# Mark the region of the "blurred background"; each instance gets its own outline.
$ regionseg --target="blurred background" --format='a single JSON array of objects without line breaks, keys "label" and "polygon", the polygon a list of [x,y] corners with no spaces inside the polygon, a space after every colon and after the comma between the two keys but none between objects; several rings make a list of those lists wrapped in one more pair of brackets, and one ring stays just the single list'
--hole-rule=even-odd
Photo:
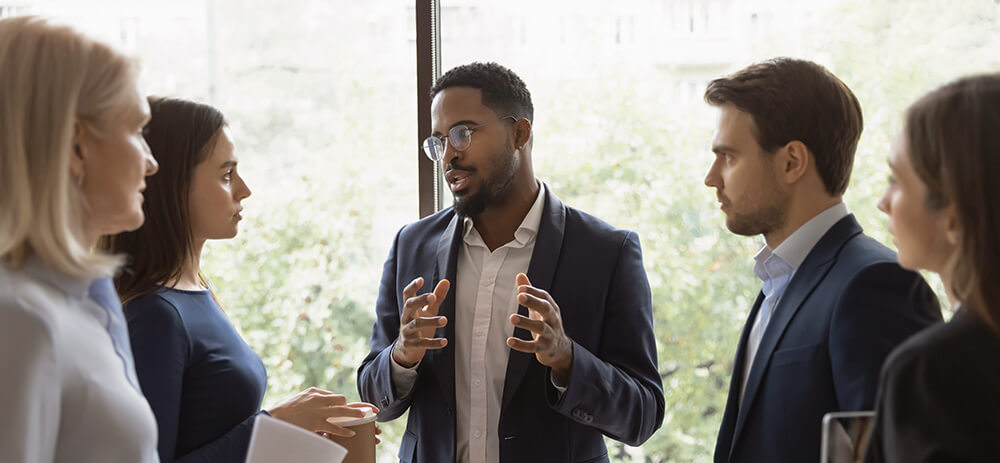
[{"label": "blurred background", "polygon": [[[473,61],[493,60],[510,67],[526,81],[535,102],[534,153],[536,173],[567,203],[639,233],[654,300],[656,332],[667,410],[662,428],[641,448],[607,441],[613,462],[709,462],[726,397],[738,335],[761,283],[752,276],[752,258],[763,240],[732,236],[726,229],[712,191],[701,183],[714,157],[709,148],[716,115],[701,99],[708,81],[762,59],[781,55],[809,59],[825,65],[851,87],[863,105],[865,124],[846,201],[868,233],[891,246],[884,216],[875,208],[889,175],[885,160],[907,105],[932,88],[965,74],[1000,70],[1000,0],[796,0],[645,0],[505,1],[441,0],[442,70]],[[419,218],[417,173],[420,139],[417,129],[415,2],[411,1],[277,0],[0,0],[0,17],[33,13],[53,17],[122,47],[142,60],[144,92],[208,102],[224,111],[233,130],[243,175],[255,194],[246,201],[241,234],[234,240],[209,243],[203,265],[229,317],[263,359],[270,373],[265,408],[308,386],[323,387],[357,400],[356,368],[367,353],[381,268],[397,229]],[[394,462],[406,417],[384,425],[379,461]],[[943,296],[939,279],[929,278]]]}]

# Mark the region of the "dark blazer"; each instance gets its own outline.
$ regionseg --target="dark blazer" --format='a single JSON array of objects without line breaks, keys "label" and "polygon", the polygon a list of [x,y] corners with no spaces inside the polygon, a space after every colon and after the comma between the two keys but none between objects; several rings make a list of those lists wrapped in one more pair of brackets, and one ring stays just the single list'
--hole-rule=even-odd
[{"label": "dark blazer", "polygon": [[935,295],[919,274],[901,269],[892,251],[865,235],[851,214],[837,222],[812,249],[789,283],[766,328],[749,374],[742,404],[739,399],[747,338],[754,319],[763,301],[763,294],[759,294],[742,333],[736,355],[728,399],[715,450],[715,463],[738,462],[797,463],[818,461],[820,457],[821,421],[826,412],[868,410],[873,408],[879,372],[890,351],[911,335],[942,319]]},{"label": "dark blazer", "polygon": [[876,411],[876,421],[867,458],[868,462],[1000,462],[1000,350],[1000,336],[974,315],[962,309],[947,323],[925,330],[907,341],[891,354],[884,367]]},{"label": "dark blazer", "polygon": [[[641,445],[661,424],[664,414],[664,397],[657,365],[650,291],[642,262],[638,237],[632,232],[616,229],[596,218],[564,205],[549,189],[527,275],[535,286],[549,291],[561,309],[565,332],[573,340],[573,363],[567,390],[560,398],[549,380],[550,370],[538,363],[534,355],[509,350],[509,355],[498,427],[501,462],[609,462],[602,434],[631,445]],[[397,398],[391,382],[391,346],[397,337],[403,303],[402,288],[416,277],[424,276],[426,292],[441,278],[456,282],[457,258],[462,241],[460,221],[451,207],[400,229],[384,267],[371,341],[371,351],[358,369],[358,389],[363,400],[380,406],[379,422],[395,419],[409,409],[408,420],[399,455],[401,462],[454,462],[456,440],[455,407],[454,322],[439,330],[436,335],[450,340],[446,348],[428,351],[418,368],[418,376],[408,396]],[[455,286],[439,308],[439,314],[455,320]],[[529,331],[515,328],[514,336],[530,340]],[[525,307],[519,307],[520,314],[527,315]]]}]

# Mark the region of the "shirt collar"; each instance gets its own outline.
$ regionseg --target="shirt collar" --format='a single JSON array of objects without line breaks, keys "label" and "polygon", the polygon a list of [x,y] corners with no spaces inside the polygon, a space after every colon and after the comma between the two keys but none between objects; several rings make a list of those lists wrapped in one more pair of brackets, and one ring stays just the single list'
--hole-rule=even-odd
[{"label": "shirt collar", "polygon": [[763,280],[774,278],[798,269],[811,251],[824,235],[839,221],[850,213],[845,203],[840,202],[815,216],[796,230],[773,251],[765,244],[755,256],[754,272],[757,277]]},{"label": "shirt collar", "polygon": [[36,279],[44,282],[60,290],[69,296],[76,299],[83,299],[88,296],[89,287],[92,281],[88,280],[75,278],[53,270],[48,267],[41,258],[36,255],[32,255],[22,266],[24,273]]},{"label": "shirt collar", "polygon": [[[546,192],[546,185],[542,182],[538,182],[539,190],[534,202],[514,234],[514,240],[509,243],[512,247],[524,247],[530,244],[536,236],[539,229],[544,207]],[[469,217],[463,217],[463,240],[468,245],[485,245],[480,235],[475,229],[473,220]]]}]

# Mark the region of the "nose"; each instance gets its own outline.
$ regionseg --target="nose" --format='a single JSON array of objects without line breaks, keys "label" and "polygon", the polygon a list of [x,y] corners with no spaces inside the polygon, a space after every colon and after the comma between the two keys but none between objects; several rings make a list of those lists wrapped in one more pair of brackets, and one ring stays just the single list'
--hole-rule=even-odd
[{"label": "nose", "polygon": [[721,178],[718,173],[718,162],[716,159],[712,164],[704,179],[704,184],[709,187],[720,188],[721,184]]},{"label": "nose", "polygon": [[458,153],[460,153],[451,143],[446,137],[444,143],[444,152],[442,157],[440,161],[442,164],[442,166],[449,164],[454,158],[458,157]]},{"label": "nose", "polygon": [[158,170],[159,166],[157,162],[148,149],[144,155],[145,159],[145,175],[150,176],[154,175]]},{"label": "nose", "polygon": [[884,213],[891,215],[890,204],[891,186],[886,189],[886,190],[877,202],[877,208]]},{"label": "nose", "polygon": [[252,192],[248,185],[246,183],[242,176],[238,177],[239,181],[239,187],[237,191],[237,199],[241,200],[251,196]]}]

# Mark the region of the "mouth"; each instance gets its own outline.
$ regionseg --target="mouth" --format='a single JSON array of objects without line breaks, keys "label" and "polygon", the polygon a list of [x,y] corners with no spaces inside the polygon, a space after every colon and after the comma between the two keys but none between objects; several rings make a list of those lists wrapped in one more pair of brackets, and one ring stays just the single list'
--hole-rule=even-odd
[{"label": "mouth", "polygon": [[243,208],[241,208],[237,210],[237,211],[233,216],[234,220],[238,221],[243,219],[241,218],[243,218],[241,214]]},{"label": "mouth", "polygon": [[466,189],[471,182],[471,177],[473,176],[473,172],[465,170],[452,169],[445,173],[446,182],[447,181],[452,192],[458,192]]}]

